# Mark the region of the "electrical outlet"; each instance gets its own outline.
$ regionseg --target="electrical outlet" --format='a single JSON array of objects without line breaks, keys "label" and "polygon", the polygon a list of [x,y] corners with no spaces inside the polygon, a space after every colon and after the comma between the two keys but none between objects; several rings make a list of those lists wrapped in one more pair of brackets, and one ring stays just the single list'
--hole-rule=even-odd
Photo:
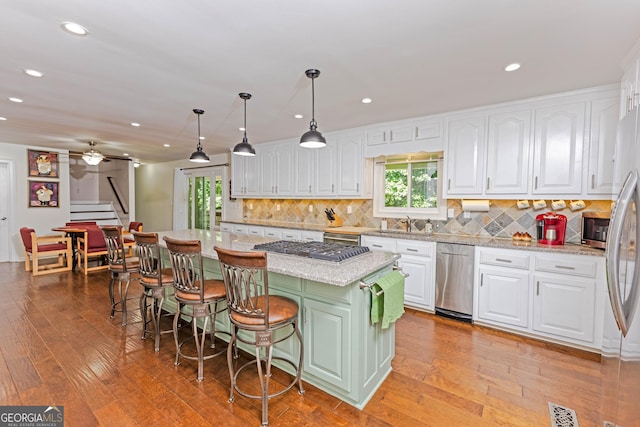
[{"label": "electrical outlet", "polygon": [[463,218],[467,219],[471,218],[471,213],[467,211],[464,211],[463,214]]},{"label": "electrical outlet", "polygon": [[313,213],[313,205],[310,204],[308,209],[309,209],[310,214],[312,211]]},{"label": "electrical outlet", "polygon": [[352,208],[349,204],[349,206],[347,206],[347,214],[351,214],[352,212]]},{"label": "electrical outlet", "polygon": [[281,207],[280,208],[280,204],[276,204],[276,211],[280,211]]},{"label": "electrical outlet", "polygon": [[449,208],[448,211],[447,217],[449,218],[453,218],[455,217],[454,213],[454,209],[453,208]]},{"label": "electrical outlet", "polygon": [[249,203],[249,209],[252,210],[253,208],[253,204],[251,203]]}]

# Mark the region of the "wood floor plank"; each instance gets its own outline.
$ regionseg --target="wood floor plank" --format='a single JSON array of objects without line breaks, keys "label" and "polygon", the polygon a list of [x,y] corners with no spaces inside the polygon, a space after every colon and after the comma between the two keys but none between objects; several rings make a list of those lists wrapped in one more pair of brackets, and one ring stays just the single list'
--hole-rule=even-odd
[{"label": "wood floor plank", "polygon": [[[205,361],[205,381],[196,381],[196,362],[183,360],[174,366],[175,346],[172,335],[163,335],[159,352],[153,352],[153,339],[141,340],[141,318],[136,308],[141,289],[135,281],[131,282],[128,326],[122,327],[119,314],[109,319],[108,272],[94,272],[90,274],[64,273],[33,278],[20,263],[1,263],[0,268],[0,286],[4,297],[0,302],[0,404],[64,405],[67,425],[79,426],[258,425],[261,417],[260,401],[236,395],[234,403],[228,403],[230,382],[225,356]],[[405,314],[396,324],[396,355],[391,373],[363,410],[359,410],[305,382],[306,393],[301,396],[293,389],[269,402],[270,426],[450,426],[507,426],[528,427],[549,425],[548,401],[576,409],[581,427],[596,427],[603,389],[599,356],[577,350],[407,309]],[[271,377],[275,385],[285,384],[290,375],[276,369]],[[242,387],[250,387],[249,378],[240,380]]]}]

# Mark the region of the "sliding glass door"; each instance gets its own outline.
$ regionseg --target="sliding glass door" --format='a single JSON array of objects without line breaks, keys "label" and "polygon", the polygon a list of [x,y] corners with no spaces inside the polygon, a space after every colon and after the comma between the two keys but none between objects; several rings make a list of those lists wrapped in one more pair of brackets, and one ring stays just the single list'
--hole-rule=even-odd
[{"label": "sliding glass door", "polygon": [[192,229],[203,229],[207,230],[215,226],[219,225],[221,219],[223,198],[223,182],[222,169],[218,168],[214,168],[209,170],[198,170],[188,171],[185,175],[187,179],[187,200],[188,204],[187,221],[187,228]]}]

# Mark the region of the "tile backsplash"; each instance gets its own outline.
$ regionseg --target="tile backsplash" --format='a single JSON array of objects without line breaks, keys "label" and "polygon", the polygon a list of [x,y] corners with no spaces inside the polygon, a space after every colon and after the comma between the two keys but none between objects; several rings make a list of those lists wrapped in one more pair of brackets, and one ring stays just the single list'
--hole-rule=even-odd
[{"label": "tile backsplash", "polygon": [[[243,217],[248,220],[271,220],[281,222],[330,225],[323,210],[332,208],[345,226],[355,226],[379,228],[382,218],[373,218],[373,200],[348,199],[344,200],[332,199],[323,200],[261,199],[243,199]],[[551,200],[547,201],[547,209],[519,209],[515,200],[491,200],[489,212],[470,212],[469,218],[465,218],[460,200],[447,200],[448,208],[454,210],[454,218],[442,221],[433,221],[434,232],[440,233],[509,238],[516,232],[527,232],[535,238],[535,216],[551,210]],[[582,211],[610,211],[611,201],[585,201],[585,209],[574,212],[567,208],[557,211],[567,217],[566,242],[580,243]],[[388,229],[403,229],[402,219],[388,218]],[[426,220],[415,220],[413,224],[414,230],[423,231]]]}]

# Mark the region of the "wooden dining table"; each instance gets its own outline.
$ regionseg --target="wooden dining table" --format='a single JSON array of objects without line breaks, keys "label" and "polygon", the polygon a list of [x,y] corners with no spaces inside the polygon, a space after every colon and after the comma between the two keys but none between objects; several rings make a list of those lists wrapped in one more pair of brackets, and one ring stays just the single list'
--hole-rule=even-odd
[{"label": "wooden dining table", "polygon": [[61,226],[57,227],[54,227],[50,230],[58,232],[64,232],[67,237],[71,237],[72,243],[72,271],[76,271],[75,270],[78,264],[78,249],[77,240],[79,236],[83,236],[87,229],[79,226]]}]

